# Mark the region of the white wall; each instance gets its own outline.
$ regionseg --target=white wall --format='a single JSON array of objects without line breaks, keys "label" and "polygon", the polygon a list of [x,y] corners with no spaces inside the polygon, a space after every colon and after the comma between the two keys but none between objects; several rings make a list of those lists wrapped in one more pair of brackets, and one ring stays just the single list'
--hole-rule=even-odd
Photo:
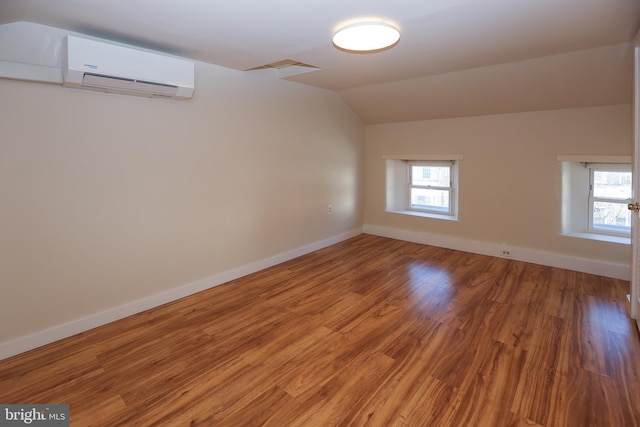
[{"label": "white wall", "polygon": [[[515,249],[516,258],[539,258],[540,253],[551,259],[556,255],[581,259],[586,263],[597,262],[628,267],[630,260],[630,245],[581,239],[561,235],[561,163],[557,161],[557,155],[632,155],[631,106],[627,104],[604,107],[558,110],[409,122],[366,126],[366,181],[365,231],[407,238],[421,233],[438,242],[455,242],[454,247],[466,247],[498,248],[504,243]],[[460,155],[464,157],[459,166],[459,221],[445,221],[385,212],[385,155],[411,155]],[[528,256],[517,257],[518,251]]]},{"label": "white wall", "polygon": [[[188,101],[160,100],[71,89],[55,85],[0,79],[0,287],[0,343],[15,340],[180,287],[285,254],[359,230],[363,220],[363,124],[336,93],[280,80],[270,71],[241,72],[197,62],[195,97]],[[327,215],[327,204],[333,204],[334,215]]]},{"label": "white wall", "polygon": [[340,92],[366,124],[441,118],[483,115],[630,103],[632,90],[633,47],[630,42],[559,54],[526,59],[517,61],[424,76],[345,89]]}]

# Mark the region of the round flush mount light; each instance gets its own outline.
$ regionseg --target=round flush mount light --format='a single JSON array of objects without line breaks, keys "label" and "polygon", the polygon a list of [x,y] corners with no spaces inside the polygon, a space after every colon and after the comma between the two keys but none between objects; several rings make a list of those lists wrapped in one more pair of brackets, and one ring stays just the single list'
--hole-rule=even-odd
[{"label": "round flush mount light", "polygon": [[353,23],[342,27],[333,35],[333,42],[335,46],[346,51],[361,52],[373,52],[383,50],[393,46],[399,41],[400,35],[399,30],[392,25],[384,22],[369,21]]}]

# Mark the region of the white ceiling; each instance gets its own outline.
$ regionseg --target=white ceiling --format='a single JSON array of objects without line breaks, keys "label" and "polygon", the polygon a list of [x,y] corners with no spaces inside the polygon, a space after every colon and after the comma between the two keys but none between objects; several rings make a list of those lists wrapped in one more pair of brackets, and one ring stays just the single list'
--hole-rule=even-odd
[{"label": "white ceiling", "polygon": [[[366,123],[376,123],[459,116],[624,103],[631,100],[631,44],[640,22],[640,0],[246,0],[0,0],[0,24],[21,21],[33,22],[169,53],[240,70],[248,70],[284,60],[291,60],[317,67],[316,71],[296,74],[297,69],[281,70],[281,78],[338,91]],[[402,33],[399,44],[388,51],[372,54],[352,54],[337,50],[331,43],[331,35],[340,24],[361,17],[380,17],[396,24]]]}]

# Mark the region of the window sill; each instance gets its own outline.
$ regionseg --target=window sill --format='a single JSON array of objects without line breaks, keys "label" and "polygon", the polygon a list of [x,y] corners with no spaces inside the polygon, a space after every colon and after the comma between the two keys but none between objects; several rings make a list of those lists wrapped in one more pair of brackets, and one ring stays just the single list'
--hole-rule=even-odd
[{"label": "window sill", "polygon": [[457,216],[439,214],[422,212],[409,210],[387,210],[386,212],[405,215],[427,218],[445,220],[454,221],[458,220]]},{"label": "window sill", "polygon": [[587,239],[591,240],[602,241],[606,242],[630,245],[631,241],[630,237],[614,236],[601,234],[582,232],[580,233],[567,233],[562,235],[566,236]]}]

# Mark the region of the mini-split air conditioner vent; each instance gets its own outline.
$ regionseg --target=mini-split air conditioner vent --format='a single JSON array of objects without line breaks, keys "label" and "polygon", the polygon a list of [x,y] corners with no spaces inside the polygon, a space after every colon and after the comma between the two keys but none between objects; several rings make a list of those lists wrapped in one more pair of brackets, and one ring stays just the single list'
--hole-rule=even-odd
[{"label": "mini-split air conditioner vent", "polygon": [[178,91],[178,86],[174,85],[162,84],[133,79],[101,75],[90,73],[84,73],[82,85],[97,88],[108,90],[110,89],[124,91],[138,92],[142,95],[174,97]]},{"label": "mini-split air conditioner vent", "polygon": [[140,96],[185,99],[192,98],[194,90],[194,63],[185,60],[71,36],[67,36],[63,48],[63,86]]}]

